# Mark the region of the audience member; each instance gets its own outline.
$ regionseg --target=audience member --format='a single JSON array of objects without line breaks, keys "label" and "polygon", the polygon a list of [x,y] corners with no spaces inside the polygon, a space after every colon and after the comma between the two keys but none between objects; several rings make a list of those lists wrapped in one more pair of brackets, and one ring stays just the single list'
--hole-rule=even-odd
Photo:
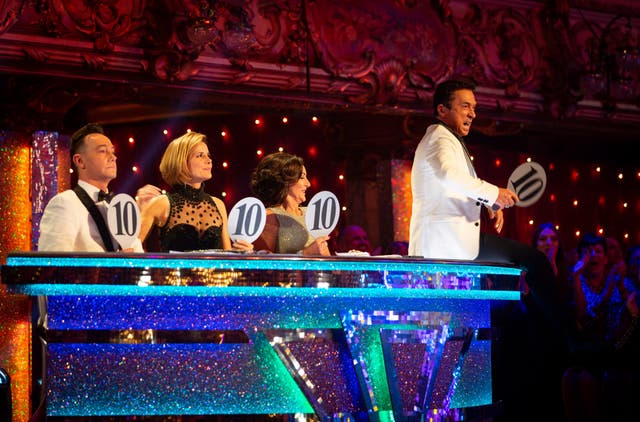
[{"label": "audience member", "polygon": [[614,275],[609,276],[606,271],[607,257],[607,245],[605,239],[592,233],[588,233],[581,240],[578,247],[578,253],[580,257],[573,270],[572,278],[573,288],[573,298],[571,306],[569,362],[570,366],[564,374],[562,383],[563,395],[567,416],[570,421],[584,421],[601,420],[609,411],[603,407],[603,372],[612,365],[613,350],[612,335],[618,323],[620,312],[623,305],[618,283]]},{"label": "audience member", "polygon": [[393,255],[408,256],[408,251],[409,243],[406,241],[392,241],[382,250],[381,255]]},{"label": "audience member", "polygon": [[545,414],[552,416],[554,420],[562,420],[564,415],[561,386],[563,373],[567,366],[567,340],[568,308],[571,297],[571,288],[559,233],[556,227],[551,223],[543,223],[537,227],[532,236],[531,245],[541,252],[547,257],[555,275],[554,301],[558,304],[559,310],[554,321],[546,319],[534,300],[531,300],[528,291],[524,292],[522,301],[524,305],[528,343],[523,352],[529,356],[531,381],[527,383],[529,403],[535,408],[542,412],[537,414],[541,417]]},{"label": "audience member", "polygon": [[544,254],[548,260],[556,277],[556,292],[561,303],[567,304],[570,299],[571,291],[571,285],[569,281],[568,266],[565,260],[565,256],[560,239],[559,232],[553,224],[548,222],[542,224],[537,227],[532,236],[531,245]]},{"label": "audience member", "polygon": [[266,155],[259,163],[251,175],[250,187],[253,192],[264,204],[267,209],[267,215],[265,227],[260,237],[254,242],[256,249],[269,251],[273,253],[313,255],[331,255],[327,243],[329,236],[324,236],[314,239],[306,227],[305,218],[306,208],[300,205],[306,201],[306,191],[310,186],[303,160],[297,156],[282,152]]},{"label": "audience member", "polygon": [[533,232],[531,245],[546,255],[550,263],[555,274],[558,275],[559,271],[562,267],[561,262],[563,258],[558,231],[552,223],[543,223]]},{"label": "audience member", "polygon": [[336,252],[343,252],[358,251],[372,254],[372,250],[368,238],[367,232],[361,227],[357,225],[346,225],[338,234],[336,246]]},{"label": "audience member", "polygon": [[[204,182],[212,178],[212,161],[206,141],[206,135],[194,132],[189,132],[173,140],[166,149],[159,165],[162,179],[173,188],[169,193],[159,195],[145,204],[142,211],[140,239],[144,241],[153,226],[160,227],[160,251],[230,250],[232,246],[228,230],[227,213],[225,205],[220,199],[207,194],[204,190]],[[233,244],[233,248],[245,251],[252,251],[252,245],[242,240]],[[145,186],[147,193],[151,187]]]},{"label": "audience member", "polygon": [[630,421],[638,418],[637,404],[635,400],[640,389],[640,327],[638,321],[640,314],[640,245],[636,245],[628,249],[626,263],[627,275],[621,288],[621,293],[624,304],[620,311],[619,319],[613,331],[612,339],[615,351],[611,364],[605,371],[603,381],[604,405],[607,410],[607,419],[613,421]]},{"label": "audience member", "polygon": [[[105,135],[102,126],[95,124],[87,124],[71,135],[70,154],[72,168],[77,173],[78,181],[74,188],[55,195],[46,206],[40,224],[39,251],[99,252],[114,251],[121,249],[116,239],[110,234],[106,217],[107,203],[113,195],[108,189],[109,182],[117,176],[117,168],[115,151],[111,140]],[[131,248],[127,248],[123,251],[142,252],[142,244],[136,240]]]}]

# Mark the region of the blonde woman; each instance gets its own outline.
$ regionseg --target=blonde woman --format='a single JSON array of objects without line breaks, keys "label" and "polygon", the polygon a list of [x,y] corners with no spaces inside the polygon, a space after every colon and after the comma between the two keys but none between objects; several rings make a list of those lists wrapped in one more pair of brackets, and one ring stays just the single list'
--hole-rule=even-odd
[{"label": "blonde woman", "polygon": [[160,227],[160,250],[164,252],[172,251],[227,250],[235,249],[249,251],[253,249],[250,243],[243,241],[236,242],[232,246],[228,230],[226,207],[221,200],[204,192],[204,182],[212,178],[212,161],[206,141],[206,136],[200,133],[190,132],[170,142],[161,160],[159,168],[163,180],[172,187],[170,192],[155,197],[142,208],[140,239],[144,242],[153,225]]}]

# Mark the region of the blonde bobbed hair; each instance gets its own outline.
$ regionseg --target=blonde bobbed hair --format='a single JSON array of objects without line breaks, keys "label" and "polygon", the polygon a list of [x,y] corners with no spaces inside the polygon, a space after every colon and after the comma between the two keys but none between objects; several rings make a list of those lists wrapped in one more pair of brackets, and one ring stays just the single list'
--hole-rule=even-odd
[{"label": "blonde bobbed hair", "polygon": [[207,139],[206,135],[194,132],[189,132],[175,139],[167,146],[160,163],[159,168],[162,178],[168,185],[172,186],[188,182],[192,178],[188,168],[188,157],[193,148],[200,143],[206,143]]}]

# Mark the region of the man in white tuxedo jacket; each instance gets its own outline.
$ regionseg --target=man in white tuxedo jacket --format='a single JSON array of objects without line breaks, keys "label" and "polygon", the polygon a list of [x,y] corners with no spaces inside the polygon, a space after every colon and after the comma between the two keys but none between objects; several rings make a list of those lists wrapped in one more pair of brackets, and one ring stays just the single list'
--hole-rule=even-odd
[{"label": "man in white tuxedo jacket", "polygon": [[542,306],[547,307],[553,294],[555,276],[546,257],[534,248],[519,242],[494,235],[480,232],[480,211],[485,206],[491,219],[495,220],[494,227],[498,234],[502,229],[504,220],[503,209],[511,207],[519,200],[513,191],[493,185],[477,177],[462,137],[468,134],[476,113],[475,85],[470,82],[457,80],[448,80],[438,86],[434,94],[434,113],[439,122],[428,127],[425,135],[416,149],[412,170],[412,180],[413,206],[410,227],[409,255],[435,259],[479,260],[514,264],[526,269],[525,280]]},{"label": "man in white tuxedo jacket", "polygon": [[[102,238],[97,225],[90,213],[74,190],[70,189],[60,193],[53,197],[46,206],[40,224],[39,251],[81,252],[104,252],[109,250]],[[71,138],[70,152],[72,165],[78,176],[78,184],[95,204],[106,222],[106,205],[99,192],[108,197],[108,185],[117,175],[116,157],[112,141],[105,135],[101,126],[89,123],[74,133]],[[141,241],[136,240],[132,247],[124,251],[143,252]],[[109,234],[115,250],[119,250],[117,241]]]},{"label": "man in white tuxedo jacket", "polygon": [[[481,208],[486,207],[498,234],[503,228],[503,209],[513,206],[518,200],[516,194],[510,190],[493,185],[477,177],[462,137],[467,135],[475,116],[476,101],[473,84],[461,81],[445,81],[437,87],[434,96],[434,110],[439,123],[430,126],[416,149],[412,171],[413,208],[411,217],[409,254],[436,259],[460,259],[514,264],[526,270],[525,277],[533,302],[527,301],[527,310],[536,309],[535,313],[527,315],[527,321],[537,320],[537,315],[544,315],[545,327],[551,327],[564,337],[566,330],[565,304],[561,303],[555,293],[555,276],[545,255],[528,245],[480,231]],[[523,419],[522,404],[528,409],[543,409],[544,402],[535,400],[540,397],[530,391],[518,390],[518,400],[504,392],[514,388],[520,372],[510,370],[518,367],[521,350],[517,349],[522,343],[510,347],[504,340],[491,345],[503,357],[517,355],[517,359],[496,361],[494,369],[504,384],[499,384],[497,398],[503,402],[505,420]],[[491,323],[498,331],[505,322],[498,317],[500,304],[492,309],[492,318],[498,318]],[[535,380],[527,379],[534,386],[547,381],[536,376]],[[545,342],[546,338],[531,337],[531,342]],[[539,420],[539,416],[548,414],[528,412]],[[545,358],[528,354],[531,360]],[[523,325],[523,331],[529,327],[530,323]]]},{"label": "man in white tuxedo jacket", "polygon": [[498,232],[502,230],[503,220],[502,209],[514,205],[518,198],[514,192],[491,184],[477,177],[462,137],[468,134],[475,115],[476,101],[473,90],[475,85],[462,81],[446,81],[437,87],[434,97],[434,111],[439,123],[429,126],[415,153],[411,178],[413,202],[410,230],[409,255],[440,259],[457,259],[472,260],[478,256],[479,250],[481,207],[487,206],[490,217],[496,220],[495,227]]}]

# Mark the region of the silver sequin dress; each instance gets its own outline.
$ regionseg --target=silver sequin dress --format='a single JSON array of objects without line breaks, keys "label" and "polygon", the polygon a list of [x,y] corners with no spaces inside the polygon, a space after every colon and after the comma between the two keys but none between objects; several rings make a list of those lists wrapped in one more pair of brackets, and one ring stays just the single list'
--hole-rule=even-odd
[{"label": "silver sequin dress", "polygon": [[294,215],[287,212],[280,207],[273,207],[269,209],[275,214],[279,224],[279,230],[276,245],[275,253],[290,254],[294,254],[300,251],[312,243],[314,239],[306,228],[305,219],[306,207],[301,207],[302,215]]}]

